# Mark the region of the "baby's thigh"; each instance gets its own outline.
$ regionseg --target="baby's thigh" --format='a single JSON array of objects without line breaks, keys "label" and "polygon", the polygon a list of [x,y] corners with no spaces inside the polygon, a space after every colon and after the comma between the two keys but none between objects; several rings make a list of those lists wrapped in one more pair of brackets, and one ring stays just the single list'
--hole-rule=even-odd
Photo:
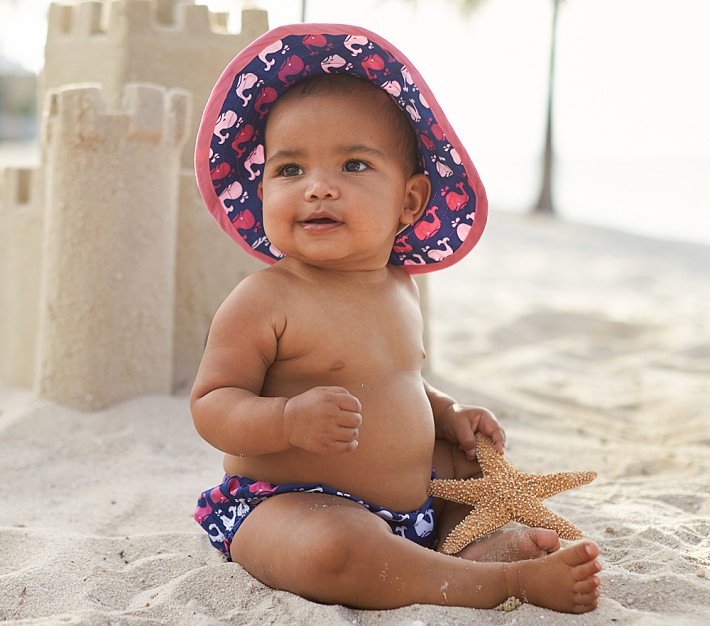
[{"label": "baby's thigh", "polygon": [[482,471],[477,460],[468,460],[464,452],[459,449],[457,445],[442,439],[436,439],[432,462],[436,472],[436,477],[440,479],[463,479],[476,478],[482,476]]},{"label": "baby's thigh", "polygon": [[236,532],[231,545],[232,560],[240,564],[255,577],[269,586],[297,591],[298,578],[319,575],[339,570],[349,557],[349,548],[364,550],[374,537],[383,533],[392,534],[391,528],[385,521],[355,502],[340,497],[323,494],[298,492],[273,496],[257,506],[247,517]]}]

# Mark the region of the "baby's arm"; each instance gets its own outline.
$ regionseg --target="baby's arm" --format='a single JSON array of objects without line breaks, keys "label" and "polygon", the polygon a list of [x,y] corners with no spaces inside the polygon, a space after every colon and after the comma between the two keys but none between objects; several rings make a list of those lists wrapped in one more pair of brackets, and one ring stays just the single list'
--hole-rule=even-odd
[{"label": "baby's arm", "polygon": [[260,397],[269,366],[276,360],[278,339],[285,329],[285,316],[279,309],[272,281],[260,272],[244,280],[223,303],[214,318],[205,350],[191,394],[191,409],[196,429],[205,440],[218,449],[233,455],[259,455],[280,452],[296,447],[320,454],[336,454],[355,449],[361,417],[360,402],[345,389],[338,387],[316,387],[294,397]]},{"label": "baby's arm", "polygon": [[492,412],[482,407],[457,404],[455,400],[443,392],[435,388],[425,381],[424,383],[427,396],[431,405],[435,421],[437,438],[447,440],[458,445],[461,450],[465,452],[468,459],[472,461],[475,457],[475,433],[480,432],[491,437],[499,452],[503,453],[505,445],[505,433]]}]

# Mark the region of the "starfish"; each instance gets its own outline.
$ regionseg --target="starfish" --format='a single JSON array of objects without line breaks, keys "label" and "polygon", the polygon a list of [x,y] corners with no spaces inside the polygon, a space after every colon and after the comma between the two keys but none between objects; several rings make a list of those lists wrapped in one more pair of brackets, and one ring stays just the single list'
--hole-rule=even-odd
[{"label": "starfish", "polygon": [[450,532],[442,547],[442,551],[447,554],[456,553],[472,542],[496,530],[512,520],[525,525],[555,530],[562,539],[579,539],[582,535],[580,530],[564,518],[553,513],[542,504],[541,500],[561,492],[590,482],[597,476],[597,472],[562,472],[551,474],[537,475],[521,472],[512,466],[496,449],[491,439],[480,433],[476,433],[476,453],[483,472],[483,478],[460,480],[433,479],[429,487],[430,495],[459,503],[472,505],[474,509]]}]

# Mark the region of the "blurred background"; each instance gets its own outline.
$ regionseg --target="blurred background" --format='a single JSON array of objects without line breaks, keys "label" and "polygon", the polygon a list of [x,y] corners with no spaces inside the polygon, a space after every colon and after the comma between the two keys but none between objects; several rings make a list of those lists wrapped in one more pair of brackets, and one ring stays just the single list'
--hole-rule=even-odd
[{"label": "blurred background", "polygon": [[[232,12],[231,30],[239,30],[240,9],[254,6],[267,9],[271,26],[301,21],[354,23],[376,31],[405,52],[427,80],[476,165],[486,186],[492,211],[530,212],[541,206],[567,221],[595,224],[655,238],[710,244],[710,37],[710,3],[705,0],[421,0],[362,0],[353,3],[328,0],[207,0],[212,10]],[[48,0],[0,0],[0,166],[32,164],[38,160],[35,85],[43,63]],[[546,141],[550,116],[552,159],[548,193],[544,193]]]}]

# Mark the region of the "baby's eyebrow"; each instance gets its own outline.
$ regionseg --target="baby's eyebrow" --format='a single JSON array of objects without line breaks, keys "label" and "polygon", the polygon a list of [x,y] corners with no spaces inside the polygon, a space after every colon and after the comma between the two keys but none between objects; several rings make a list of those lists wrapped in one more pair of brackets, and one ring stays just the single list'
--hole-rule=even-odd
[{"label": "baby's eyebrow", "polygon": [[362,144],[354,144],[343,146],[341,150],[344,153],[364,153],[373,155],[381,158],[385,158],[386,156],[384,152],[374,147],[368,145]]},{"label": "baby's eyebrow", "polygon": [[284,149],[276,152],[268,157],[265,162],[265,165],[267,165],[274,161],[294,160],[298,158],[302,155],[302,151],[293,149]]},{"label": "baby's eyebrow", "polygon": [[[338,151],[344,155],[357,154],[369,154],[375,157],[386,158],[385,153],[377,148],[366,144],[361,144],[349,144],[339,147]],[[278,151],[266,158],[265,167],[274,161],[297,160],[303,157],[304,151],[299,149],[291,149],[287,148]]]}]

